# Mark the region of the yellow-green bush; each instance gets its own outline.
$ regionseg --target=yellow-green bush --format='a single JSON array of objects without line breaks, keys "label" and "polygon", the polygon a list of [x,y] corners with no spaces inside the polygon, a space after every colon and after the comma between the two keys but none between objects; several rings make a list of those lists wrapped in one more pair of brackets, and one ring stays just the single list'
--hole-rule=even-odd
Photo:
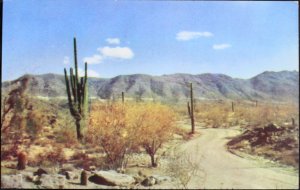
[{"label": "yellow-green bush", "polygon": [[[101,146],[106,154],[108,164],[110,168],[113,168],[123,166],[124,162],[124,158],[127,153],[134,151],[138,151],[140,147],[145,148],[146,152],[150,155],[153,161],[155,153],[162,145],[165,142],[172,136],[174,125],[176,120],[174,112],[167,106],[156,103],[139,103],[135,104],[127,103],[113,103],[111,104],[97,103],[92,105],[91,110],[88,129],[86,135],[87,141]],[[155,161],[151,163],[155,166]]]}]

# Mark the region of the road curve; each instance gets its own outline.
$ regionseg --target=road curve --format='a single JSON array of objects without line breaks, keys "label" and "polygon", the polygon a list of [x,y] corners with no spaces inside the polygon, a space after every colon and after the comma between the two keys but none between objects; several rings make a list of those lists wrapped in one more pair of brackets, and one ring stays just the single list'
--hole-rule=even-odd
[{"label": "road curve", "polygon": [[226,144],[229,140],[228,137],[235,136],[240,133],[238,130],[230,129],[203,129],[199,128],[201,135],[198,137],[182,145],[181,149],[189,153],[194,155],[196,159],[193,159],[193,162],[199,162],[206,176],[204,181],[199,186],[199,181],[204,180],[200,177],[194,177],[189,184],[188,188],[194,188],[235,189],[298,189],[299,185],[299,176],[297,172],[292,170],[280,167],[268,167],[260,161],[251,159],[242,158],[227,151]]}]

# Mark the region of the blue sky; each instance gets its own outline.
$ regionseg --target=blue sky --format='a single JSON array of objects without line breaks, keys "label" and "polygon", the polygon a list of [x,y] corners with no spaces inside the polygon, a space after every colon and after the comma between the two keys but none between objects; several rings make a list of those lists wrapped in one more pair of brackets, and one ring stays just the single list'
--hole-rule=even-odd
[{"label": "blue sky", "polygon": [[89,72],[90,76],[106,78],[124,74],[141,73],[155,75],[182,73],[200,74],[205,73],[222,73],[238,78],[250,78],[264,71],[298,70],[298,6],[296,2],[227,2],[189,1],[119,1],[85,0],[4,0],[3,27],[3,53],[2,80],[12,80],[26,73],[35,74],[54,73],[63,74],[63,68],[73,66],[73,36],[77,37],[78,57],[81,69],[84,61],[88,61]]}]

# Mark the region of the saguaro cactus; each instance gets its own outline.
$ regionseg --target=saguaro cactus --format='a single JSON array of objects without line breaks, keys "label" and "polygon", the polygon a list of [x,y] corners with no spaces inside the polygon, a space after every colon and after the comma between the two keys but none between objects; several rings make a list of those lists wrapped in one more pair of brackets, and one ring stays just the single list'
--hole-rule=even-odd
[{"label": "saguaro cactus", "polygon": [[79,79],[78,72],[77,53],[76,42],[76,38],[74,38],[74,58],[75,70],[75,74],[74,76],[73,69],[74,68],[70,68],[70,83],[69,81],[69,77],[68,77],[66,69],[64,69],[66,87],[68,99],[69,107],[72,116],[74,117],[76,124],[77,140],[81,140],[83,136],[81,132],[81,126],[85,123],[82,123],[82,122],[87,114],[88,108],[88,99],[87,78],[87,63],[85,63],[85,76],[80,78],[80,81]]},{"label": "saguaro cactus", "polygon": [[18,155],[18,160],[17,169],[20,170],[24,170],[26,168],[27,158],[27,154],[24,152],[20,152]]},{"label": "saguaro cactus", "polygon": [[123,104],[125,100],[124,99],[124,92],[122,92],[122,102]]},{"label": "saguaro cactus", "polygon": [[193,90],[192,83],[190,83],[190,99],[191,105],[190,107],[189,102],[187,103],[188,111],[191,121],[191,128],[192,126],[191,133],[194,134],[195,132],[194,117],[194,103],[193,94]]},{"label": "saguaro cactus", "polygon": [[232,112],[234,112],[234,102],[232,102]]},{"label": "saguaro cactus", "polygon": [[87,185],[87,173],[84,169],[81,173],[80,182],[81,185]]}]

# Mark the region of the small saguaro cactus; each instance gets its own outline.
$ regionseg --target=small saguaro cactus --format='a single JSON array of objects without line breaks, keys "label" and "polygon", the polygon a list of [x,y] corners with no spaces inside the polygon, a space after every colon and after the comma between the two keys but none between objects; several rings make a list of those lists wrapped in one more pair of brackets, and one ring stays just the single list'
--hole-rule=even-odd
[{"label": "small saguaro cactus", "polygon": [[123,104],[125,100],[124,99],[124,92],[122,92],[122,102]]},{"label": "small saguaro cactus", "polygon": [[195,132],[194,117],[194,103],[193,94],[193,90],[192,83],[190,83],[190,99],[191,105],[190,107],[189,102],[187,103],[188,111],[191,121],[191,133],[194,134]]},{"label": "small saguaro cactus", "polygon": [[232,112],[234,112],[234,102],[232,102]]},{"label": "small saguaro cactus", "polygon": [[87,185],[87,173],[84,169],[81,173],[80,182],[81,185]]},{"label": "small saguaro cactus", "polygon": [[24,152],[20,152],[18,155],[18,160],[17,169],[20,170],[24,170],[26,168],[27,160],[27,154]]},{"label": "small saguaro cactus", "polygon": [[64,69],[66,87],[68,99],[69,107],[72,116],[74,117],[76,126],[77,138],[78,140],[82,140],[83,136],[81,132],[81,127],[85,124],[81,122],[84,121],[88,111],[88,96],[87,75],[87,63],[85,63],[85,76],[80,78],[80,81],[79,78],[78,72],[77,53],[76,42],[76,38],[74,38],[74,57],[75,71],[75,75],[73,72],[73,68],[70,68],[70,83],[69,81],[69,77],[68,77],[66,69]]},{"label": "small saguaro cactus", "polygon": [[259,106],[258,105],[258,101],[256,99],[255,103],[255,107]]},{"label": "small saguaro cactus", "polygon": [[294,118],[290,118],[292,119],[292,127],[295,127],[295,119]]}]

